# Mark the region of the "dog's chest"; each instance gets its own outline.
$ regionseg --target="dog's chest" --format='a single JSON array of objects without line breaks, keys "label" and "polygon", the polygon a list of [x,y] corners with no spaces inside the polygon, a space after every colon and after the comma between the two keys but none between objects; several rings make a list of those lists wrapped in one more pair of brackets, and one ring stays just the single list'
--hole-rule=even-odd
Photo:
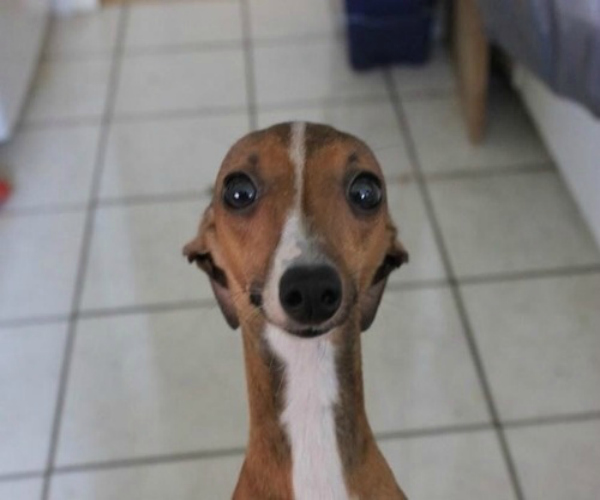
[{"label": "dog's chest", "polygon": [[285,374],[285,403],[280,419],[290,442],[292,457],[292,477],[295,500],[349,500],[336,436],[334,411],[338,398],[338,382],[336,372],[334,346],[326,339],[298,339],[272,326],[267,326],[266,337],[272,349],[284,364]]}]

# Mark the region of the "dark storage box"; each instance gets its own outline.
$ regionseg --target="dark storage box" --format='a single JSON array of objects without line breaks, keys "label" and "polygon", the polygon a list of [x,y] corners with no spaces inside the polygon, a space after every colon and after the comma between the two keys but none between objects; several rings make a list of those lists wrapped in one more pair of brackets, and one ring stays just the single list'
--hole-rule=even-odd
[{"label": "dark storage box", "polygon": [[432,0],[346,0],[348,41],[351,65],[356,69],[361,70],[396,63],[420,64],[426,62],[430,53],[433,10]]}]

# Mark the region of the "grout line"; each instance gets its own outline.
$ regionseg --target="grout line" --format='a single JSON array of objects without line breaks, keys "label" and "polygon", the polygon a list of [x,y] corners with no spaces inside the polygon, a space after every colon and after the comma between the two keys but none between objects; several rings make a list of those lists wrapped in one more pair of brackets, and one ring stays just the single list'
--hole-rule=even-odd
[{"label": "grout line", "polygon": [[494,431],[493,424],[486,422],[463,424],[458,424],[439,427],[408,429],[404,430],[375,433],[375,437],[377,441],[401,440],[438,436],[452,435],[486,431]]},{"label": "grout line", "polygon": [[[213,107],[204,107],[168,110],[164,111],[148,111],[133,113],[120,113],[111,118],[111,123],[123,124],[132,123],[143,123],[172,120],[197,119],[208,119],[215,117],[244,114],[247,110],[245,106],[215,106]],[[89,117],[37,119],[25,122],[22,128],[33,129],[53,128],[60,127],[65,128],[82,126],[101,125],[101,117],[95,116],[87,116]]]},{"label": "grout line", "polygon": [[[433,172],[423,172],[420,174],[410,170],[403,171],[393,175],[386,175],[386,184],[389,186],[395,186],[413,183],[418,183],[420,176],[428,183],[448,182],[458,180],[473,179],[477,180],[498,177],[507,177],[519,175],[557,173],[556,166],[550,161],[545,162],[537,162],[508,165],[499,165],[488,167],[458,167],[447,171]],[[373,151],[377,157],[378,150],[376,147]]]},{"label": "grout line", "polygon": [[87,204],[83,203],[78,204],[68,205],[53,204],[33,206],[15,207],[3,207],[0,215],[0,219],[6,216],[17,217],[38,216],[70,214],[75,214],[87,210]]},{"label": "grout line", "polygon": [[276,112],[283,111],[290,112],[301,111],[306,108],[329,108],[339,106],[354,106],[372,104],[389,104],[389,96],[382,94],[369,94],[371,95],[353,96],[334,96],[320,99],[318,98],[311,98],[271,103],[267,102],[259,105],[260,109],[260,113]]},{"label": "grout line", "polygon": [[[436,182],[446,182],[465,179],[483,179],[491,177],[501,177],[526,174],[538,174],[555,172],[555,166],[550,163],[523,163],[525,164],[506,167],[493,167],[485,170],[471,169],[462,169],[446,172],[422,174],[423,178],[429,183]],[[117,196],[100,198],[97,202],[98,207],[140,205],[158,203],[180,202],[202,200],[212,196],[212,186],[208,186],[201,190],[179,191],[160,193]],[[0,218],[7,215],[14,216],[27,216],[78,213],[87,209],[87,204],[79,203],[69,205],[51,204],[34,206],[14,207],[6,207],[0,214]],[[409,171],[392,176],[387,176],[387,186],[392,187],[418,182],[418,175]],[[256,120],[255,106],[253,110],[248,109],[247,113]],[[472,281],[473,277],[467,277],[467,281]],[[114,119],[111,123],[115,123]]]},{"label": "grout line", "polygon": [[43,51],[40,57],[40,63],[46,63],[79,62],[106,60],[111,58],[112,52],[114,49],[107,48],[105,49],[95,49],[83,52],[51,52]]},{"label": "grout line", "polygon": [[388,282],[386,286],[386,291],[391,292],[400,292],[417,290],[428,289],[437,289],[449,287],[449,282],[443,278],[437,279],[413,280]]},{"label": "grout line", "polygon": [[135,46],[126,48],[123,54],[124,58],[149,57],[167,55],[185,54],[207,52],[220,52],[232,50],[241,50],[243,47],[243,39],[229,39],[231,40],[213,41],[212,40],[183,43],[159,45],[159,46]]},{"label": "grout line", "polygon": [[212,188],[208,187],[204,190],[191,190],[187,192],[160,193],[150,194],[143,194],[120,197],[107,197],[98,200],[98,208],[111,207],[117,207],[137,205],[152,205],[168,203],[183,203],[193,201],[209,201],[212,194]]},{"label": "grout line", "polygon": [[256,70],[254,58],[254,43],[252,35],[252,31],[251,16],[250,12],[251,6],[248,0],[240,0],[241,17],[245,68],[245,80],[248,118],[249,130],[256,130],[258,126],[257,99],[256,78]]},{"label": "grout line", "polygon": [[252,37],[254,45],[258,48],[296,47],[314,44],[316,43],[327,42],[339,43],[341,41],[339,35],[332,26],[332,32],[326,32],[322,31],[309,34],[302,34],[290,36],[260,37]]},{"label": "grout line", "polygon": [[59,323],[67,323],[71,318],[71,314],[64,314],[62,315],[52,315],[24,318],[17,318],[0,320],[0,328],[13,328],[33,326],[48,325]]},{"label": "grout line", "polygon": [[492,284],[509,282],[561,277],[572,277],[584,275],[594,275],[600,273],[600,264],[583,265],[572,266],[549,269],[531,270],[509,273],[503,273],[484,275],[467,276],[455,279],[456,286],[474,286],[486,284]]},{"label": "grout line", "polygon": [[563,424],[570,424],[581,423],[600,420],[600,410],[596,411],[591,411],[580,413],[534,417],[510,420],[502,421],[503,428],[512,429],[527,428]]},{"label": "grout line", "polygon": [[[455,285],[461,287],[533,280],[560,277],[568,278],[584,275],[593,275],[600,274],[600,263],[594,265],[520,272],[508,274],[501,274],[474,276],[455,279]],[[130,305],[105,308],[78,310],[77,319],[148,313],[194,309],[212,308],[216,304],[212,299],[196,300]],[[390,282],[387,286],[388,292],[407,292],[428,289],[444,289],[452,286],[449,280],[441,279],[413,280],[402,282]],[[70,314],[24,318],[6,319],[0,321],[0,328],[21,327],[68,322],[71,318]]]},{"label": "grout line", "polygon": [[58,128],[67,128],[99,126],[101,125],[101,116],[95,115],[85,115],[87,116],[70,117],[58,118],[60,117],[48,118],[41,118],[25,119],[21,122],[18,129],[15,134],[23,131],[44,129],[49,128],[53,129]]},{"label": "grout line", "polygon": [[[292,47],[327,41],[337,42],[339,40],[335,33],[317,33],[310,35],[287,36],[268,38],[258,38],[251,36],[250,32],[245,33],[244,28],[250,25],[251,18],[243,19],[246,13],[245,0],[239,0],[242,6],[242,38],[217,41],[206,41],[188,42],[155,46],[149,46],[127,47],[124,53],[124,57],[151,56],[169,54],[200,52],[215,52],[236,49],[242,49],[246,41],[251,41],[253,46],[259,48],[282,47],[280,46]],[[87,55],[99,57],[101,53],[84,53],[63,56],[59,55],[55,58],[72,57],[82,58]]]},{"label": "grout line", "polygon": [[130,315],[146,313],[150,314],[201,309],[211,309],[217,306],[217,302],[213,299],[201,299],[199,300],[194,300],[169,303],[157,303],[153,304],[125,306],[113,308],[95,309],[82,310],[78,314],[78,319],[89,319],[118,316]]},{"label": "grout line", "polygon": [[224,458],[243,455],[245,452],[245,447],[236,447],[238,448],[217,449],[191,452],[177,453],[134,458],[111,460],[100,462],[92,462],[73,465],[59,466],[53,469],[52,474],[70,474],[74,473],[129,468],[134,467],[158,465],[210,459]]},{"label": "grout line", "polygon": [[41,471],[29,471],[27,472],[22,472],[12,473],[0,474],[0,483],[9,482],[25,481],[26,480],[42,478],[45,472]]},{"label": "grout line", "polygon": [[97,198],[100,187],[109,133],[110,121],[115,106],[117,89],[121,66],[123,46],[127,23],[129,10],[128,6],[124,6],[120,11],[117,37],[110,72],[110,76],[101,128],[97,146],[96,157],[88,204],[72,302],[72,314],[70,319],[60,375],[57,399],[53,420],[49,445],[46,471],[44,475],[41,499],[47,500],[50,494],[51,472],[55,464],[70,371],[76,337],[77,319],[78,311],[81,304],[85,275],[90,253],[91,241],[94,228],[95,211],[97,203]]},{"label": "grout line", "polygon": [[181,120],[210,119],[216,117],[223,117],[241,115],[247,113],[247,106],[229,105],[218,106],[178,109],[159,111],[148,111],[133,113],[120,113],[112,118],[112,122],[116,124],[142,123]]},{"label": "grout line", "polygon": [[[584,275],[593,275],[600,274],[600,263],[587,266],[570,267],[532,271],[526,271],[508,274],[496,274],[456,278],[454,282],[457,287],[472,286],[515,282],[560,277],[568,278]],[[79,310],[76,319],[90,318],[171,311],[194,309],[212,308],[217,304],[211,299],[194,300],[118,306],[109,308],[87,309]],[[407,292],[428,289],[444,289],[452,286],[449,280],[441,279],[414,280],[388,283],[387,288],[388,292]],[[0,320],[0,328],[21,327],[68,322],[71,318],[70,314],[8,319]]]},{"label": "grout line", "polygon": [[180,108],[168,110],[146,111],[127,113],[120,112],[111,118],[112,123],[135,123],[154,122],[164,120],[187,119],[197,119],[235,115],[239,115],[247,112],[247,106],[229,105],[219,105],[215,106],[200,106],[196,108]]},{"label": "grout line", "polygon": [[[97,200],[96,205],[96,209],[100,209],[108,207],[117,207],[141,205],[152,205],[168,203],[183,203],[193,201],[209,201],[212,194],[212,187],[208,187],[203,190],[191,190],[187,192],[181,192],[146,194],[140,194],[118,197],[107,197]],[[44,205],[29,207],[24,207],[6,208],[6,212],[0,213],[0,219],[4,216],[20,217],[71,214],[80,213],[87,210],[88,204],[78,204],[69,206],[53,205]]]},{"label": "grout line", "polygon": [[[190,452],[146,456],[146,457],[129,458],[56,466],[51,470],[51,474],[58,475],[126,468],[220,458],[242,455],[245,451],[245,447],[233,447],[202,450]],[[480,422],[481,423],[459,424],[425,428],[418,428],[376,433],[375,436],[378,441],[386,441],[414,439],[438,436],[447,436],[489,431],[495,431],[495,427],[492,423]],[[600,411],[592,411],[582,413],[536,417],[504,421],[502,426],[508,429],[533,428],[540,426],[557,425],[568,425],[580,423],[600,421]],[[0,482],[9,482],[43,477],[45,473],[41,471],[0,474]]]},{"label": "grout line", "polygon": [[480,385],[498,440],[517,500],[524,500],[524,496],[517,470],[509,448],[503,428],[499,419],[499,415],[475,336],[466,309],[445,242],[441,228],[423,171],[419,158],[415,142],[401,100],[388,69],[385,74],[386,82],[400,128],[406,144],[406,150],[417,177],[417,181],[441,256],[463,329],[464,334],[478,377]]},{"label": "grout line", "polygon": [[[120,113],[112,117],[112,123],[131,123],[192,118],[209,118],[215,116],[222,116],[242,114],[248,111],[248,106],[225,106],[204,107],[168,110],[162,111],[146,111],[134,113]],[[389,97],[382,95],[366,95],[353,97],[331,97],[324,100],[316,99],[303,99],[277,103],[266,103],[260,106],[260,112],[292,111],[315,107],[327,107],[361,105],[388,102]],[[57,118],[42,118],[25,120],[20,125],[20,129],[33,129],[61,127],[65,128],[89,125],[101,125],[102,117],[95,115],[88,116]],[[254,67],[253,61],[250,65]],[[258,107],[256,101],[254,105]]]},{"label": "grout line", "polygon": [[225,41],[204,41],[187,43],[169,44],[153,47],[129,47],[123,50],[122,57],[125,59],[129,59],[160,56],[166,55],[195,54],[214,52],[218,52],[239,51],[243,49],[243,40],[229,40]]},{"label": "grout line", "polygon": [[113,117],[112,122],[117,124],[140,123],[180,120],[209,119],[215,117],[221,117],[241,115],[247,112],[247,106],[229,105],[223,105],[221,106],[205,107],[178,109],[159,111],[149,111],[134,113],[120,113]]},{"label": "grout line", "polygon": [[[233,38],[226,40],[209,40],[174,43],[167,43],[155,46],[149,45],[132,46],[124,47],[122,54],[124,58],[143,56],[156,56],[170,54],[200,52],[215,52],[236,49],[243,49],[245,34],[242,30],[242,39]],[[340,36],[335,29],[331,33],[322,32],[303,35],[269,37],[265,38],[251,36],[246,37],[258,48],[284,47],[293,47],[313,44],[325,41],[340,42]],[[111,57],[114,49],[94,49],[78,52],[62,52],[43,51],[40,57],[40,62],[55,61],[72,61],[77,62],[92,59],[106,59]],[[247,0],[237,0],[243,5]],[[415,89],[415,93],[423,93]],[[231,4],[239,2],[232,0]]]},{"label": "grout line", "polygon": [[451,169],[447,171],[427,172],[416,173],[408,172],[402,176],[402,181],[411,180],[417,181],[421,175],[428,183],[437,182],[446,182],[456,180],[470,179],[474,178],[477,179],[493,177],[501,177],[532,174],[543,174],[551,172],[556,172],[556,168],[553,162],[549,160],[540,162],[527,162],[509,165],[504,165],[500,164],[488,167],[459,167]]}]

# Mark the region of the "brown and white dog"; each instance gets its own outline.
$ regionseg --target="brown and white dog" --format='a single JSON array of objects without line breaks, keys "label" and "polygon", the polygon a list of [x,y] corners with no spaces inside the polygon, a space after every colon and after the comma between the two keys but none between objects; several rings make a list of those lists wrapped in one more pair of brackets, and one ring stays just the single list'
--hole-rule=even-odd
[{"label": "brown and white dog", "polygon": [[217,177],[214,196],[201,221],[197,237],[186,246],[183,253],[207,273],[224,316],[232,329],[241,326],[249,397],[250,429],[246,458],[232,499],[237,500],[384,500],[405,499],[375,441],[365,413],[361,364],[361,334],[373,322],[389,273],[407,261],[408,255],[396,237],[396,230],[388,212],[383,174],[374,155],[361,140],[327,126],[303,123],[286,123],[248,134],[236,143],[227,154]]}]

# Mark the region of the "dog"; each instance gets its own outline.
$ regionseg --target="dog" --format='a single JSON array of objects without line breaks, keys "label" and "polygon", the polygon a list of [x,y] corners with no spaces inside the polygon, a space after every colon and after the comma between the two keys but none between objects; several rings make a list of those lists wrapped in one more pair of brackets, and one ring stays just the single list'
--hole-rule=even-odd
[{"label": "dog", "polygon": [[241,326],[248,394],[250,428],[246,456],[232,499],[237,500],[406,500],[376,443],[365,413],[361,363],[361,333],[372,326],[389,274],[408,261],[408,253],[397,238],[397,230],[389,214],[383,173],[372,151],[360,139],[325,125],[292,121],[248,134],[230,148],[218,173],[212,201],[204,213],[196,237],[184,247],[184,255],[208,275],[214,294],[228,324],[234,329]]}]

